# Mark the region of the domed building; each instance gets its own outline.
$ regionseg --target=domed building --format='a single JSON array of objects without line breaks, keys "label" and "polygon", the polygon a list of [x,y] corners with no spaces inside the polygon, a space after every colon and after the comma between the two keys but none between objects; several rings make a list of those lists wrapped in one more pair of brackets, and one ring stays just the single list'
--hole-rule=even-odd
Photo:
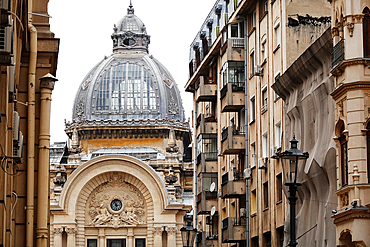
[{"label": "domed building", "polygon": [[185,119],[183,106],[177,85],[169,72],[161,63],[148,53],[150,38],[143,23],[134,13],[134,9],[131,2],[126,14],[114,27],[114,31],[111,37],[113,41],[113,54],[99,62],[83,79],[75,98],[71,122],[66,122],[66,133],[70,139],[70,143],[56,143],[50,147],[51,175],[51,214],[50,218],[51,246],[100,246],[134,247],[145,246],[182,246],[179,229],[183,226],[183,216],[190,210],[193,201],[191,152],[189,147],[191,135],[189,124]]}]

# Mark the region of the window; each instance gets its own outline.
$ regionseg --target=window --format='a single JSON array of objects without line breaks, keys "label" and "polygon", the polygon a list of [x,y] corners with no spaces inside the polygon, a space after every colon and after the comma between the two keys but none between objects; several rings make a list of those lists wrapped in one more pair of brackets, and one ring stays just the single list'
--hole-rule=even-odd
[{"label": "window", "polygon": [[[235,23],[230,25],[230,37],[233,38],[244,38],[244,22],[238,22],[240,23]],[[244,43],[243,44],[244,46]]]},{"label": "window", "polygon": [[277,229],[278,235],[279,246],[277,247],[284,247],[284,229],[285,228],[281,227]]},{"label": "window", "polygon": [[280,37],[280,24],[277,24],[274,28],[275,44],[275,49],[277,49],[280,45],[281,40],[280,39],[281,35]]},{"label": "window", "polygon": [[281,138],[282,132],[281,127],[281,123],[280,121],[276,124],[275,125],[275,146],[280,147],[281,147]]},{"label": "window", "polygon": [[97,239],[87,239],[87,247],[97,247],[98,246],[97,243]]},{"label": "window", "polygon": [[255,28],[256,28],[256,21],[257,23],[256,18],[256,10],[254,10],[252,14],[252,27]]},{"label": "window", "polygon": [[234,89],[242,91],[244,91],[245,78],[244,71],[244,62],[229,62],[224,65],[222,71],[221,69],[222,77],[222,85],[224,86],[228,84],[226,83],[231,83],[236,86],[232,88],[234,92]]},{"label": "window", "polygon": [[238,37],[238,24],[232,24],[231,27],[231,37]]},{"label": "window", "polygon": [[342,124],[340,128],[340,136],[339,140],[340,144],[340,153],[341,177],[342,187],[348,184],[348,156],[347,141],[346,137],[343,132],[344,132],[345,128],[344,127],[344,123],[342,120],[341,124]]},{"label": "window", "polygon": [[363,11],[364,16],[363,21],[363,48],[364,52],[363,53],[365,58],[369,58],[370,56],[370,12],[369,8],[366,7]]},{"label": "window", "polygon": [[263,188],[264,202],[263,200],[264,204],[264,208],[266,209],[269,208],[269,193],[268,186],[268,182],[266,182],[263,184]]},{"label": "window", "polygon": [[262,105],[261,103],[262,106],[261,111],[263,112],[267,110],[268,106],[268,97],[267,86],[265,85],[262,89],[262,103],[261,101]]},{"label": "window", "polygon": [[108,239],[107,242],[107,247],[126,247],[126,239]]},{"label": "window", "polygon": [[216,192],[217,190],[217,185],[218,177],[217,173],[213,172],[206,172],[208,173],[203,172],[205,173],[200,173],[198,176],[198,194],[202,192],[203,191],[209,191],[210,187],[210,185],[214,182],[216,185]]},{"label": "window", "polygon": [[136,238],[135,241],[135,247],[145,247],[145,245],[146,239],[144,238]]},{"label": "window", "polygon": [[251,143],[251,156],[252,160],[251,167],[252,168],[256,166],[256,147],[254,142],[252,145]]},{"label": "window", "polygon": [[198,155],[202,153],[204,153],[206,162],[207,161],[213,160],[217,160],[217,135],[201,134],[198,138],[198,147],[197,149]]},{"label": "window", "polygon": [[257,197],[256,190],[253,190],[251,193],[251,214],[253,214],[257,213]]},{"label": "window", "polygon": [[255,247],[259,247],[259,237],[257,236],[255,237],[254,237],[250,240],[252,240],[251,243],[252,245],[250,246]]},{"label": "window", "polygon": [[282,200],[282,173],[281,173],[276,176],[276,190],[277,202],[281,202]]},{"label": "window", "polygon": [[263,134],[262,137],[262,157],[267,157],[268,155],[268,136],[267,132]]},{"label": "window", "polygon": [[255,71],[255,54],[253,50],[250,54],[250,64],[251,72],[251,76],[254,75]]},{"label": "window", "polygon": [[267,59],[268,50],[267,47],[267,43],[266,39],[262,42],[261,49],[261,50],[263,61],[264,63]]},{"label": "window", "polygon": [[271,234],[272,233],[268,232],[264,234],[264,239],[265,245],[263,246],[270,247],[271,247]]},{"label": "window", "polygon": [[253,96],[250,100],[250,121],[251,123],[255,121],[256,114],[255,103],[255,96]]},{"label": "window", "polygon": [[259,13],[260,15],[260,19],[264,17],[267,14],[268,10],[268,0],[260,0],[259,11],[260,9]]}]

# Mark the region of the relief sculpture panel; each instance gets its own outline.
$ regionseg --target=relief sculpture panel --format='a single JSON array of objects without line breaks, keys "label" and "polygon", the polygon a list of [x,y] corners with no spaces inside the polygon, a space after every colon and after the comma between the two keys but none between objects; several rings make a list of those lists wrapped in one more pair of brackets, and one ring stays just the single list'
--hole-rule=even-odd
[{"label": "relief sculpture panel", "polygon": [[124,181],[121,176],[116,173],[114,173],[108,181],[100,185],[92,192],[87,201],[86,208],[86,220],[89,226],[98,226],[113,227],[115,228],[129,226],[131,227],[146,223],[146,210],[145,199],[139,190],[134,186]]}]

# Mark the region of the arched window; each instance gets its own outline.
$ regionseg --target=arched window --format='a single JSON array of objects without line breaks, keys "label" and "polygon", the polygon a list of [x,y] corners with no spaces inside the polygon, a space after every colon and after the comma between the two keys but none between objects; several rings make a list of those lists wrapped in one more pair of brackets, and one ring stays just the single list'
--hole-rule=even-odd
[{"label": "arched window", "polygon": [[370,121],[367,125],[367,137],[366,141],[367,151],[367,173],[368,183],[370,183]]},{"label": "arched window", "polygon": [[345,126],[344,128],[344,123],[345,122],[341,121],[340,132],[339,143],[340,141],[340,167],[341,179],[342,187],[348,184],[348,149],[346,136],[344,134]]},{"label": "arched window", "polygon": [[366,7],[363,11],[364,16],[363,21],[363,54],[365,58],[369,58],[370,56],[370,11],[368,7]]}]

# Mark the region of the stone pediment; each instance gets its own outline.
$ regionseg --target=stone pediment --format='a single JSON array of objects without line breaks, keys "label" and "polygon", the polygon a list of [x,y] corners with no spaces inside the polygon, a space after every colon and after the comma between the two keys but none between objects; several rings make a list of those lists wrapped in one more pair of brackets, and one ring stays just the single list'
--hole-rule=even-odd
[{"label": "stone pediment", "polygon": [[108,181],[98,186],[89,196],[86,206],[86,217],[88,225],[98,227],[112,227],[116,228],[121,227],[131,227],[146,223],[146,207],[144,198],[140,191],[134,186],[126,182],[115,172]]}]

